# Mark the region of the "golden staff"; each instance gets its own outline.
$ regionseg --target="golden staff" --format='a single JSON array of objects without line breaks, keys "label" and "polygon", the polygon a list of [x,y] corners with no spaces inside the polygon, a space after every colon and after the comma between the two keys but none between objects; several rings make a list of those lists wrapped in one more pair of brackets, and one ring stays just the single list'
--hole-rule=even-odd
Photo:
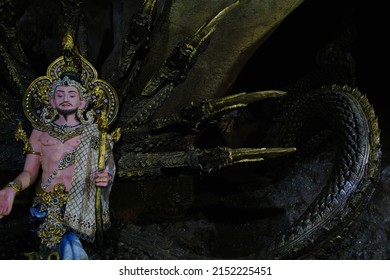
[{"label": "golden staff", "polygon": [[[108,125],[107,109],[105,105],[101,112],[101,114],[98,120],[98,125],[100,133],[99,136],[99,147],[98,168],[99,172],[105,170],[105,165],[106,153],[108,141],[107,139]],[[102,210],[101,199],[101,192],[102,188],[98,186],[96,190],[95,203],[96,229],[96,233],[98,244],[100,248],[101,253],[105,252],[104,251],[103,232]],[[121,136],[120,129],[121,128],[117,128],[110,134],[113,142],[117,142]]]},{"label": "golden staff", "polygon": [[[100,133],[99,136],[99,148],[98,167],[98,171],[104,171],[105,167],[105,160],[107,145],[107,136],[108,126],[107,111],[105,106],[104,106],[98,121],[98,125]],[[101,253],[105,252],[104,251],[103,234],[102,207],[101,202],[101,187],[97,187],[96,191],[95,204],[96,226],[96,233],[98,244],[100,248]]]}]

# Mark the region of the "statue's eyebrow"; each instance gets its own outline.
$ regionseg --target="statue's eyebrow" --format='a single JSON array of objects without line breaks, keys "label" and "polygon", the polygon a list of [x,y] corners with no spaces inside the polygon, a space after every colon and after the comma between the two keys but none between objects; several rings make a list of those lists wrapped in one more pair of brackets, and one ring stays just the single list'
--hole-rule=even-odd
[{"label": "statue's eyebrow", "polygon": [[[67,92],[71,93],[78,93],[78,91],[76,90],[71,90]],[[56,90],[56,92],[60,92],[63,93],[66,91],[64,90]]]}]

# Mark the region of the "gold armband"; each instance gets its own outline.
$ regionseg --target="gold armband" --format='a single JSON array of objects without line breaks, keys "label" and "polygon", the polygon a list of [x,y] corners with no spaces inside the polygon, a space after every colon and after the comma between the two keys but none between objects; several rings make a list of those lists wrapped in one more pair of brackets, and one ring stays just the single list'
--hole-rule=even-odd
[{"label": "gold armband", "polygon": [[17,196],[22,190],[21,186],[14,181],[12,181],[8,183],[4,188],[8,188],[7,187],[14,189],[12,190],[15,190]]}]

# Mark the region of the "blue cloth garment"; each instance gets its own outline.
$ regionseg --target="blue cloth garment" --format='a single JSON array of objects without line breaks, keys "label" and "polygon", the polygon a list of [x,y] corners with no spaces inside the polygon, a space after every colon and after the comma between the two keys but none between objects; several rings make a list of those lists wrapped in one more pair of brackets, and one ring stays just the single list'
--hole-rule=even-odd
[{"label": "blue cloth garment", "polygon": [[59,253],[62,260],[88,260],[88,256],[82,245],[80,240],[76,234],[72,232],[66,232],[61,239],[59,247]]},{"label": "blue cloth garment", "polygon": [[[88,256],[78,236],[73,232],[67,230],[62,236],[59,244],[51,249],[49,255],[54,252],[58,251],[61,260],[89,260]],[[37,234],[41,226],[44,222],[47,215],[48,211],[46,207],[42,207],[42,204],[38,204],[30,208],[30,214],[31,230]],[[65,210],[61,209],[62,216]],[[46,258],[46,256],[40,256],[40,258]],[[48,250],[41,250],[41,252],[46,251]]]}]

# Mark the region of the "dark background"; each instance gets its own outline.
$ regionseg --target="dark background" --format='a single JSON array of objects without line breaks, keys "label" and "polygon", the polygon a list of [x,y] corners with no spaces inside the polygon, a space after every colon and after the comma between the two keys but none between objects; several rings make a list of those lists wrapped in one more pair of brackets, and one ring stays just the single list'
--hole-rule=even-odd
[{"label": "dark background", "polygon": [[388,95],[389,91],[387,83],[389,79],[389,58],[387,38],[389,33],[386,24],[386,10],[375,2],[359,1],[306,1],[290,15],[255,54],[240,74],[234,91],[238,92],[245,91],[249,92],[261,89],[276,88],[291,83],[316,67],[316,55],[318,48],[324,44],[336,34],[342,27],[342,23],[345,19],[356,32],[356,38],[350,50],[356,64],[356,85],[362,93],[366,95],[373,106],[379,122],[379,127],[381,131],[382,159],[380,182],[368,206],[361,214],[358,219],[341,242],[335,245],[317,258],[324,259],[390,259],[390,234],[389,230],[390,200],[390,169],[389,140],[390,132]]},{"label": "dark background", "polygon": [[356,36],[350,50],[356,64],[357,84],[361,92],[365,93],[369,96],[372,103],[379,108],[386,105],[383,100],[386,94],[386,81],[388,73],[387,67],[389,60],[386,38],[388,34],[385,24],[385,12],[382,7],[361,1],[317,1],[309,0],[301,4],[293,13],[289,15],[265,43],[261,46],[248,63],[237,80],[236,89],[255,90],[259,88],[274,88],[284,84],[289,84],[301,77],[316,66],[316,54],[318,49],[334,37],[342,27],[344,21],[355,29]]}]

